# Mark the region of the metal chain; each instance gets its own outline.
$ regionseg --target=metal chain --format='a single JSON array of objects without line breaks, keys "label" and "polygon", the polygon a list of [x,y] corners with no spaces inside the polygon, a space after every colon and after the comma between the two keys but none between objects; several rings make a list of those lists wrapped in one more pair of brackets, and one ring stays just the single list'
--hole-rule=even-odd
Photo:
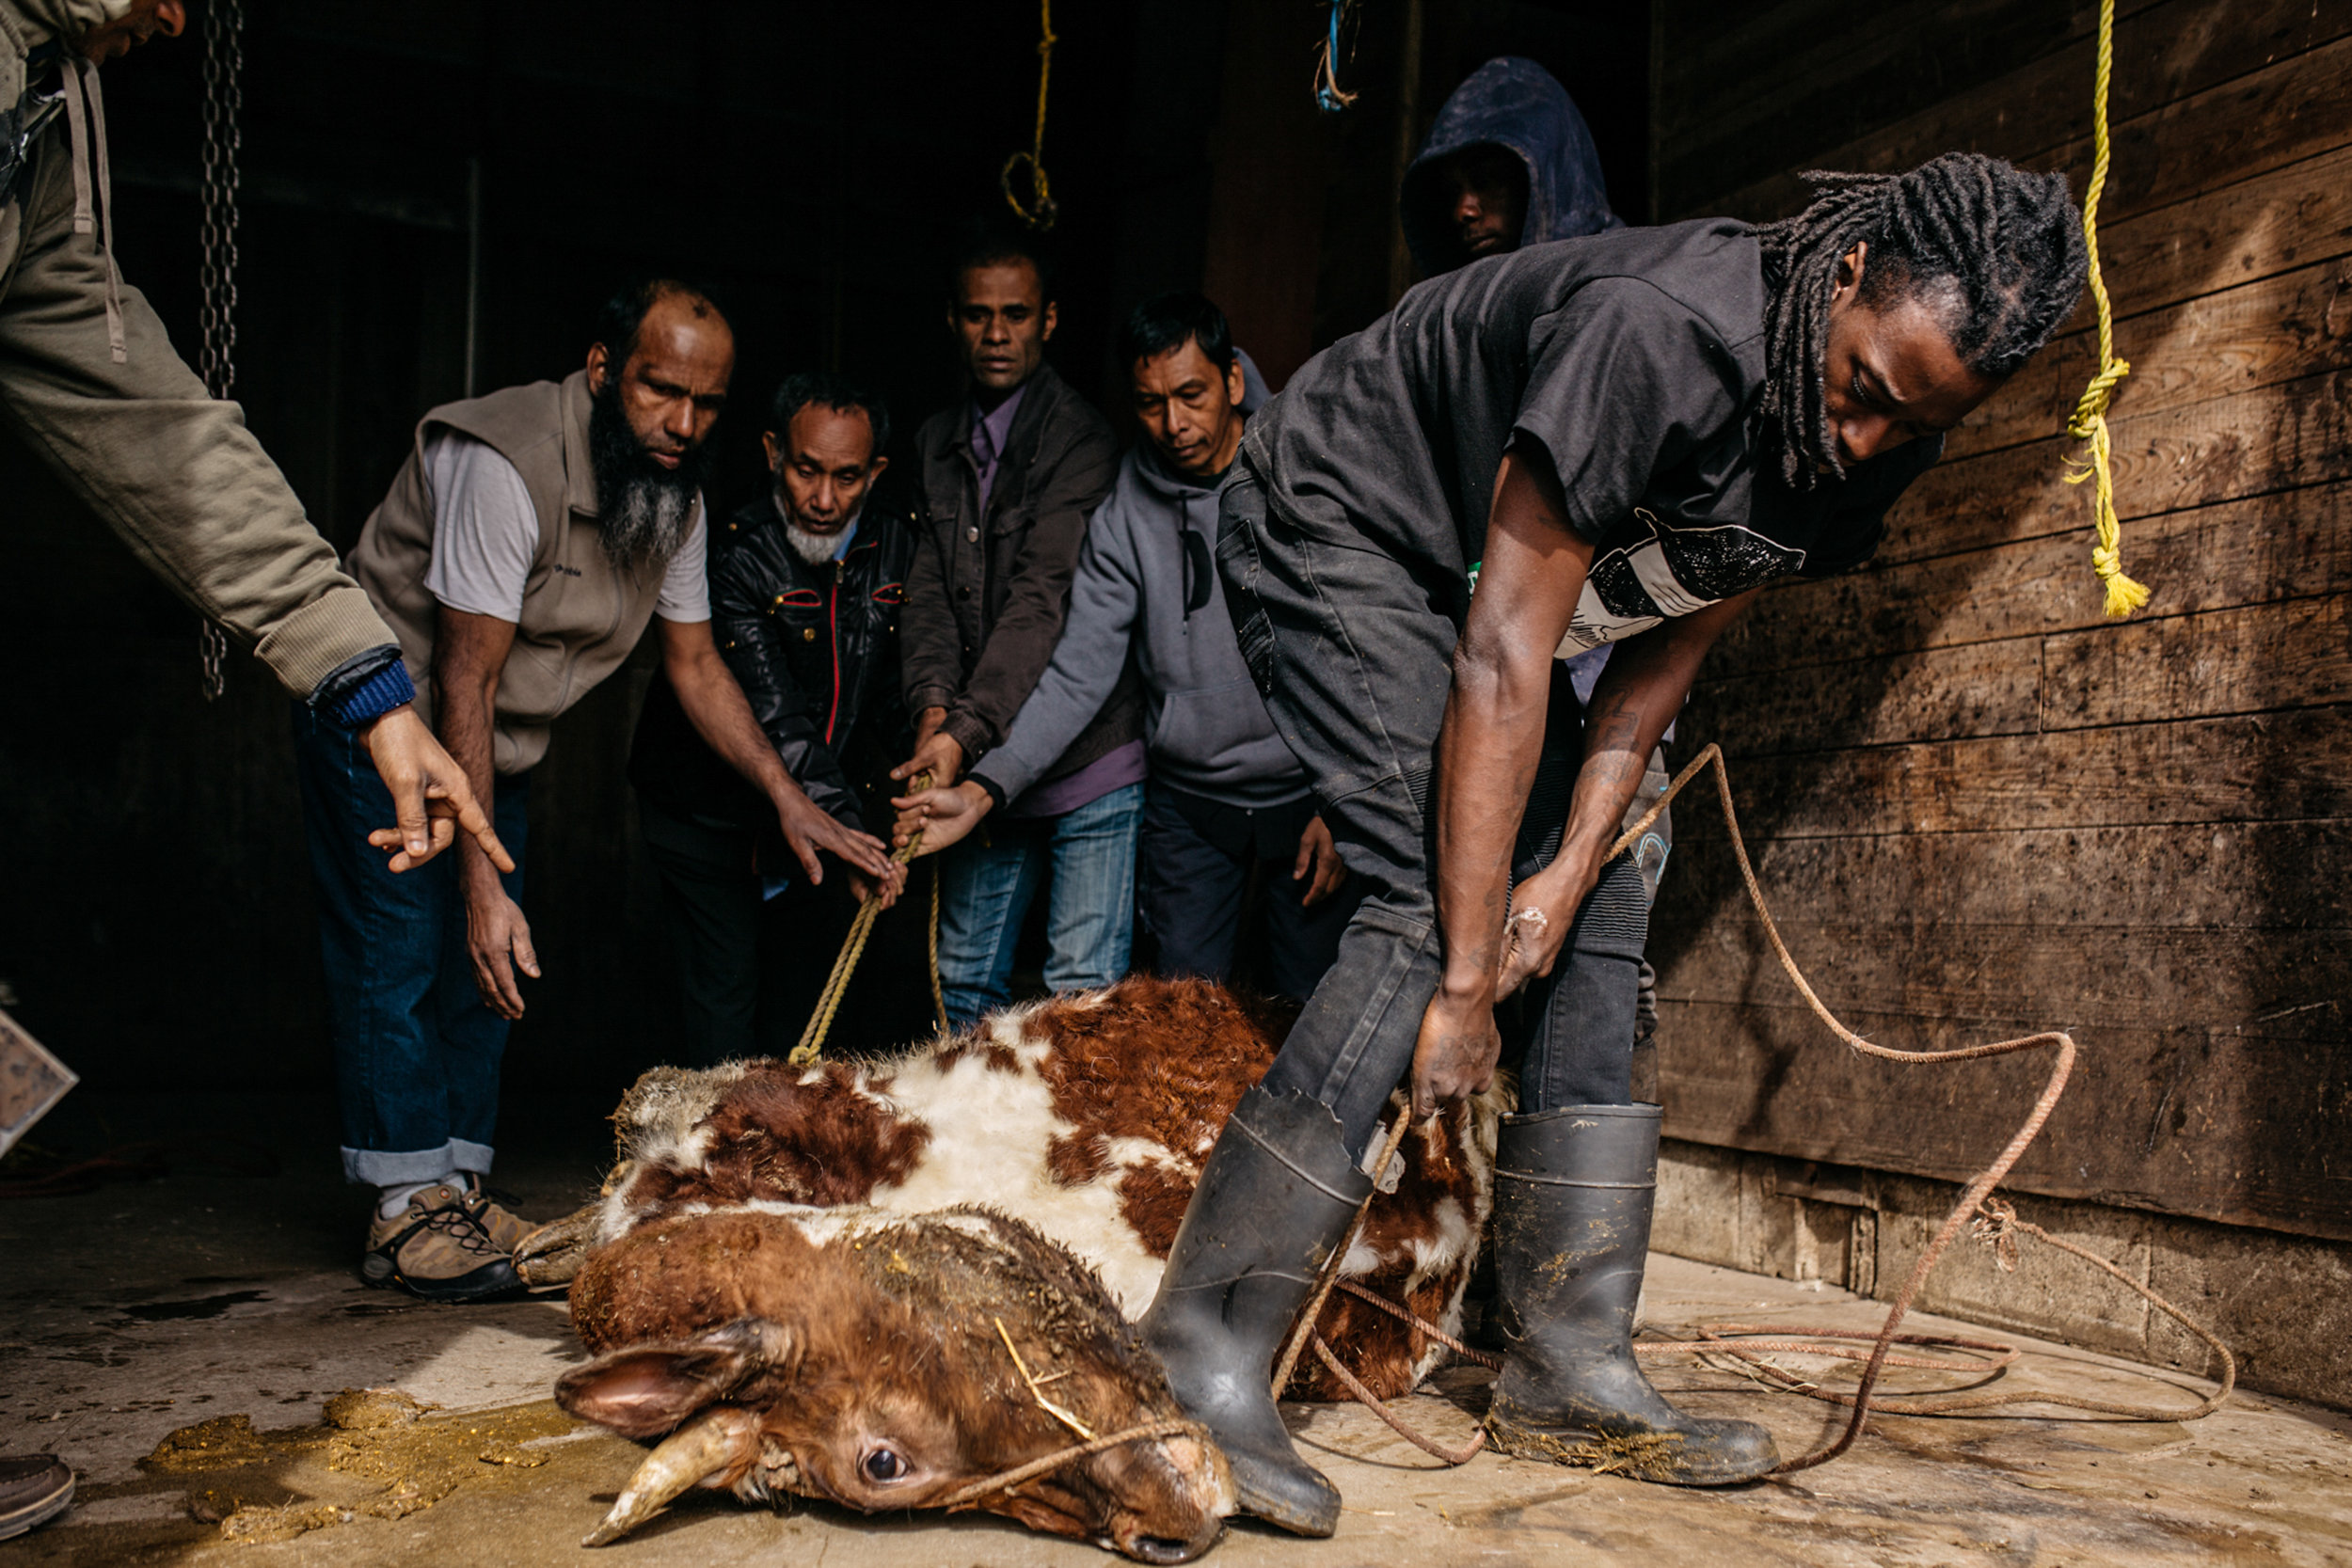
[{"label": "metal chain", "polygon": [[[211,397],[227,400],[234,387],[234,367],[238,212],[244,24],[242,0],[208,0],[203,20],[202,289],[200,373]],[[227,640],[219,625],[207,617],[199,632],[202,694],[209,703],[223,694]]]}]

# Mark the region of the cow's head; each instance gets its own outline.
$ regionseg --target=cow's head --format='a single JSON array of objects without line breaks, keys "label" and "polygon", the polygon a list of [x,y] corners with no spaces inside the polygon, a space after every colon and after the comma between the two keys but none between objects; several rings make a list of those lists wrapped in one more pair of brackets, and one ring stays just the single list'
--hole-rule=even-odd
[{"label": "cow's head", "polygon": [[868,1210],[750,1205],[646,1225],[593,1254],[572,1288],[574,1322],[597,1359],[564,1374],[556,1394],[565,1410],[635,1438],[670,1434],[640,1468],[589,1544],[614,1540],[690,1486],[723,1488],[749,1501],[793,1493],[866,1510],[977,1506],[1055,1534],[1088,1539],[1146,1562],[1185,1562],[1213,1544],[1233,1500],[1225,1458],[1198,1431],[1168,1432],[1077,1456],[1010,1486],[985,1487],[990,1479],[1136,1427],[1165,1426],[1181,1418],[1162,1373],[1090,1271],[1027,1226],[981,1210],[906,1216]]}]

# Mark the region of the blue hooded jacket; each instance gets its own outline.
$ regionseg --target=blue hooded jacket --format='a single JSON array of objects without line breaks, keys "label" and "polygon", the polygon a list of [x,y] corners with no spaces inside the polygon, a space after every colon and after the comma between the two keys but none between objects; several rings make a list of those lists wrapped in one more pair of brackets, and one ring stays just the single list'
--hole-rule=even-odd
[{"label": "blue hooded jacket", "polygon": [[1529,170],[1529,199],[1519,245],[1589,234],[1624,226],[1611,207],[1591,132],[1565,88],[1538,64],[1521,57],[1503,56],[1486,62],[1464,81],[1444,103],[1418,157],[1406,172],[1400,194],[1400,216],[1407,245],[1425,277],[1448,270],[1455,248],[1445,210],[1446,193],[1436,165],[1446,156],[1475,144],[1491,143],[1509,148],[1524,161]]}]

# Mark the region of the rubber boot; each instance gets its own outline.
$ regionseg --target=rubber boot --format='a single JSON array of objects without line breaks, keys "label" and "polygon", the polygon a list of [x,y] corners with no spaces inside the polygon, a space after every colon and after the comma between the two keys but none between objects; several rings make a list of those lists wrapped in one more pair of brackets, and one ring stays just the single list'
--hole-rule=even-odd
[{"label": "rubber boot", "polygon": [[1695,1486],[1734,1484],[1769,1473],[1779,1460],[1770,1433],[1751,1421],[1692,1418],[1672,1406],[1650,1386],[1631,1350],[1631,1338],[1653,1219],[1661,1111],[1654,1105],[1598,1105],[1504,1117],[1498,1147],[1495,1222],[1499,1292],[1506,1354],[1486,1423],[1493,1446],[1510,1454],[1591,1467],[1658,1482]]},{"label": "rubber boot", "polygon": [[1140,1325],[1147,1344],[1158,1354],[1180,1408],[1208,1428],[1230,1462],[1240,1510],[1302,1536],[1329,1537],[1340,1520],[1341,1495],[1326,1477],[1298,1457],[1269,1389],[1274,1364],[1330,1252],[1340,1244],[1372,1184],[1347,1154],[1340,1123],[1327,1107],[1301,1093],[1278,1098],[1255,1087],[1239,1103],[1206,1164],[1175,1242],[1158,1294]]}]

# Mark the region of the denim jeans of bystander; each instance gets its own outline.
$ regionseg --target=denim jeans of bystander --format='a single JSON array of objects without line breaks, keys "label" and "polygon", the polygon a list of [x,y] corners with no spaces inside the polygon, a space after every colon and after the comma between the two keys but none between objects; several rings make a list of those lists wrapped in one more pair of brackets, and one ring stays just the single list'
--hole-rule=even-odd
[{"label": "denim jeans of bystander", "polygon": [[951,1027],[962,1029],[1010,1000],[1009,981],[1018,934],[1041,879],[1051,873],[1047,926],[1050,955],[1042,977],[1049,991],[1059,992],[1108,985],[1125,973],[1130,961],[1136,897],[1136,854],[1146,788],[1141,783],[1122,786],[1064,815],[1042,818],[993,817],[978,834],[942,856],[939,938],[940,979]]},{"label": "denim jeans of bystander", "polygon": [[[492,1164],[502,1053],[510,1025],[484,1004],[474,983],[455,848],[414,870],[396,875],[365,835],[394,821],[392,803],[360,738],[297,705],[293,712],[295,749],[315,889],[342,1125],[342,1161],[347,1180],[381,1186],[437,1180],[453,1170],[487,1173]],[[528,774],[496,780],[493,824],[518,866],[502,879],[509,897],[520,899],[527,819]]]}]

